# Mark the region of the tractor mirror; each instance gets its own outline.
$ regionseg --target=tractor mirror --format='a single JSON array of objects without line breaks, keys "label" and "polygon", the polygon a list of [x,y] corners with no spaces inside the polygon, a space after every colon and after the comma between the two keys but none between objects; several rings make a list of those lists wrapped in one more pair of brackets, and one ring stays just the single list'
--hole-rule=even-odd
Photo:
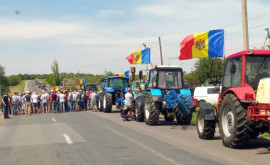
[{"label": "tractor mirror", "polygon": [[101,82],[105,82],[105,79],[103,78],[102,77]]},{"label": "tractor mirror", "polygon": [[139,74],[139,79],[142,80],[143,78],[143,73],[140,69]]}]

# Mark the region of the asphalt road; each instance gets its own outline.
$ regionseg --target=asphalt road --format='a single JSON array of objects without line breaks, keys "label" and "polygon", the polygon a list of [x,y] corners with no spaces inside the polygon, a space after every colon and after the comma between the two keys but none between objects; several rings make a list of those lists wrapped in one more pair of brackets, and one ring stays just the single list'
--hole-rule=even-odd
[{"label": "asphalt road", "polygon": [[54,165],[67,164],[73,165],[76,164],[82,165],[93,164],[115,164],[119,165],[123,164],[155,164],[159,165],[180,164],[184,165],[203,164],[269,164],[270,158],[270,140],[259,138],[258,140],[252,141],[246,149],[236,150],[230,149],[223,147],[221,141],[218,136],[213,140],[200,140],[197,136],[196,131],[196,127],[192,125],[184,127],[176,125],[176,122],[170,123],[162,122],[157,126],[149,126],[144,123],[140,123],[135,121],[125,122],[121,120],[119,112],[110,113],[83,111],[58,114],[41,114],[29,116],[17,116],[12,118],[1,123],[0,130],[0,165],[13,164],[27,165],[46,164]]},{"label": "asphalt road", "polygon": [[29,92],[42,92],[43,90],[38,87],[35,83],[35,80],[29,80],[27,81],[26,82],[26,90],[25,93],[28,89]]}]

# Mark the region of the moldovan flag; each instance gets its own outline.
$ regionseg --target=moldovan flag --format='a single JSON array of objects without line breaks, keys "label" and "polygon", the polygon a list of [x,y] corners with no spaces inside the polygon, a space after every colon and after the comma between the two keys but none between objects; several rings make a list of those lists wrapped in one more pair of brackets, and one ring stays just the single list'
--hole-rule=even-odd
[{"label": "moldovan flag", "polygon": [[133,53],[127,57],[126,58],[129,62],[131,64],[150,64],[150,52],[151,52],[150,48],[148,48],[143,50],[137,51]]},{"label": "moldovan flag", "polygon": [[115,74],[115,76],[119,76],[128,77],[130,76],[130,71],[128,69],[127,71],[119,73],[120,74]]},{"label": "moldovan flag", "polygon": [[222,29],[218,30],[213,30],[205,32],[201,32],[190,35],[185,38],[184,39],[180,44],[181,47],[180,52],[179,60],[183,60],[195,58],[202,58],[211,57],[209,58],[216,57],[223,57],[224,51],[224,31],[225,30]]}]

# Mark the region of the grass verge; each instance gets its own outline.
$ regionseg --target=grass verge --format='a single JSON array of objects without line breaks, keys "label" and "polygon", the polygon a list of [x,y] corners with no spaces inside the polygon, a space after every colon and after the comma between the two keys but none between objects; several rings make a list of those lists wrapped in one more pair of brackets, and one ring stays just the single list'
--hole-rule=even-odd
[{"label": "grass verge", "polygon": [[14,86],[10,86],[10,90],[9,95],[13,95],[15,93],[13,92],[23,93],[24,92],[25,84],[26,81],[24,80],[22,80],[18,85]]}]

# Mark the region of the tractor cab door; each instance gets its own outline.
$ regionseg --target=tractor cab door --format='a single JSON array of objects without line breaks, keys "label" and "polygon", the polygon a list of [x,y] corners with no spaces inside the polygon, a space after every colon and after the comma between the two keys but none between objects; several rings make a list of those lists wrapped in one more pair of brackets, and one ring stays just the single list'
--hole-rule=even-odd
[{"label": "tractor cab door", "polygon": [[230,88],[235,87],[239,87],[241,86],[242,68],[242,56],[238,57],[227,59],[224,72],[224,76],[222,86],[222,93]]}]

